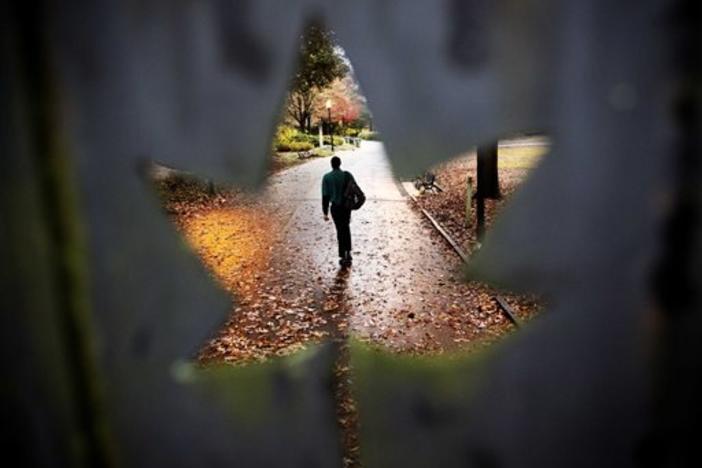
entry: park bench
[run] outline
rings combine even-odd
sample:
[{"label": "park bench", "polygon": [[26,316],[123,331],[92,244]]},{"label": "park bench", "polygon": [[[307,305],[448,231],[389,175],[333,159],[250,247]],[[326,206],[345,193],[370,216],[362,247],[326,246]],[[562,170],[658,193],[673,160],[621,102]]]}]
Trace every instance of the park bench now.
[{"label": "park bench", "polygon": [[345,143],[353,145],[357,147],[360,147],[361,138],[355,137],[346,136],[344,139]]},{"label": "park bench", "polygon": [[422,175],[416,177],[414,181],[414,185],[417,190],[421,192],[431,190],[442,192],[443,190],[436,182],[436,176],[431,172],[427,171]]}]

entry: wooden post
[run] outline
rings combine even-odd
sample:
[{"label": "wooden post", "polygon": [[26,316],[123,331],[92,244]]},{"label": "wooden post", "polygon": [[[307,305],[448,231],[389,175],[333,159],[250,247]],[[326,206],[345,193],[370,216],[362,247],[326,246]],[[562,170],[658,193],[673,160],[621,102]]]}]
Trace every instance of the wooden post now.
[{"label": "wooden post", "polygon": [[482,242],[484,236],[485,228],[485,198],[478,196],[476,199],[476,235],[478,242]]},{"label": "wooden post", "polygon": [[500,194],[498,174],[498,142],[495,141],[485,145],[479,146],[477,150],[477,188],[478,196],[483,198],[496,199],[500,199]]}]

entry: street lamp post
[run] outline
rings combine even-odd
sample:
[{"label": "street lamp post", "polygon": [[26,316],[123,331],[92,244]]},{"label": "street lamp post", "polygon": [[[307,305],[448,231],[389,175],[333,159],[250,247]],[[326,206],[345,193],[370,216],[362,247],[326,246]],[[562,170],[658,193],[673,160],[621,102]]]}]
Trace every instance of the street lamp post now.
[{"label": "street lamp post", "polygon": [[331,104],[331,99],[327,99],[325,105],[327,109],[328,113],[329,130],[331,146],[332,154],[334,151],[334,144],[332,127],[331,112],[332,102]]}]

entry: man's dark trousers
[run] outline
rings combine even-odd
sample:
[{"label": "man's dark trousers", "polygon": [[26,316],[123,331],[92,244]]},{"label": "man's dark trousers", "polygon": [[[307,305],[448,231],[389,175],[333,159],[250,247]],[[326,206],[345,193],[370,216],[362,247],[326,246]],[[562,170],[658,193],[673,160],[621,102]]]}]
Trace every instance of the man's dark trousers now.
[{"label": "man's dark trousers", "polygon": [[339,257],[344,258],[346,252],[351,252],[351,239],[350,226],[351,210],[347,209],[342,206],[331,204],[331,215],[336,228],[339,253]]}]

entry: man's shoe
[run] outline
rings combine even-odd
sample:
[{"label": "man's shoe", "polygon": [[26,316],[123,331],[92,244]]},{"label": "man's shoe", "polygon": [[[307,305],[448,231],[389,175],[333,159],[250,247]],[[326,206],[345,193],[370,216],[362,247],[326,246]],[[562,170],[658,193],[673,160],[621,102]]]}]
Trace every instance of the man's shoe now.
[{"label": "man's shoe", "polygon": [[350,252],[346,252],[346,254],[339,260],[339,264],[343,267],[346,267],[351,266],[352,262],[352,258],[350,254]]}]

